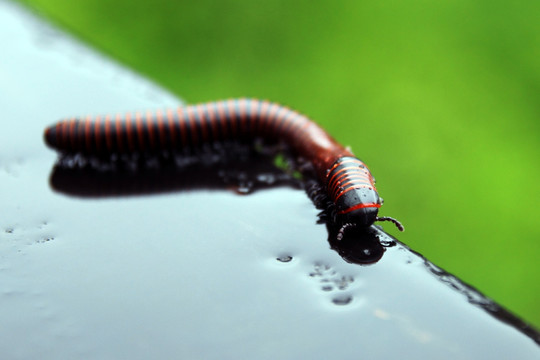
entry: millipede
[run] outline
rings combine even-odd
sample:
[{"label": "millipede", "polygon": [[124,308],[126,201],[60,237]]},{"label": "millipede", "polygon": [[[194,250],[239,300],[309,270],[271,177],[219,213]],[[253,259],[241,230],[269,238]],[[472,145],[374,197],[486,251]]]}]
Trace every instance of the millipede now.
[{"label": "millipede", "polygon": [[246,141],[258,139],[283,142],[291,152],[311,165],[318,181],[322,186],[335,209],[336,216],[341,226],[338,237],[343,237],[344,232],[351,227],[369,227],[376,221],[391,221],[403,232],[403,226],[394,218],[377,216],[383,201],[376,190],[374,178],[365,163],[354,156],[350,150],[340,144],[318,125],[306,116],[279,104],[264,100],[250,99],[232,99],[179,107],[175,109],[129,113],[123,115],[70,118],[62,120],[46,129],[44,135],[47,145],[63,153],[101,156],[114,154],[155,153],[199,148],[205,145],[229,141]]}]

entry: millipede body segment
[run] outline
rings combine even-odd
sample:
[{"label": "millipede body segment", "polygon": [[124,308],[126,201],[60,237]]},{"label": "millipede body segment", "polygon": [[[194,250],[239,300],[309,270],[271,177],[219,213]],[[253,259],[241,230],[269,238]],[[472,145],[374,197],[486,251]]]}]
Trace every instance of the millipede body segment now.
[{"label": "millipede body segment", "polygon": [[399,224],[391,218],[378,218],[377,214],[381,204],[381,200],[376,190],[374,180],[367,166],[344,147],[338,143],[320,127],[306,116],[278,104],[254,99],[234,99],[180,107],[164,111],[127,113],[123,115],[71,118],[60,121],[45,130],[45,140],[48,145],[64,153],[81,153],[87,155],[100,155],[130,153],[154,153],[166,151],[175,151],[191,148],[198,148],[207,144],[228,141],[261,139],[284,142],[294,154],[311,163],[321,184],[323,184],[329,198],[334,204],[339,220],[343,224],[366,227],[378,220],[389,220]]}]

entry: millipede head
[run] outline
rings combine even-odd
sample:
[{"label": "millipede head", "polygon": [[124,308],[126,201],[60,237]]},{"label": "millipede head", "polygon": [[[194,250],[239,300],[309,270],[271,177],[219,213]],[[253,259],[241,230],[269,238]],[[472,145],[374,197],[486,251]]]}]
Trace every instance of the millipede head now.
[{"label": "millipede head", "polygon": [[[343,223],[338,231],[336,238],[339,241],[343,239],[347,230],[351,228],[360,227],[360,228],[364,227],[364,225],[353,222],[345,222],[347,223]],[[396,226],[400,231],[404,231],[404,227],[403,226],[398,220],[391,217],[379,217],[377,216],[375,220],[376,221],[389,221],[396,225]]]}]

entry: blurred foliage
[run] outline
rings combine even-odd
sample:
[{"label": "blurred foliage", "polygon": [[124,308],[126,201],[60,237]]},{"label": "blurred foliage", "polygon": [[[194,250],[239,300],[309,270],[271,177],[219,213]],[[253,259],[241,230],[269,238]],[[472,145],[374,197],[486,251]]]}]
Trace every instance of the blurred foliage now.
[{"label": "blurred foliage", "polygon": [[511,310],[540,327],[540,270],[537,262],[540,255],[539,204],[540,153],[539,149],[540,81],[540,1],[457,0],[451,1],[339,1],[275,0],[264,1],[92,0],[20,0],[101,50],[163,85],[190,103],[241,96],[260,97],[287,104],[313,117],[369,164],[378,181],[378,188],[386,201],[381,214],[399,217],[408,230],[398,238],[436,263],[455,274]]}]

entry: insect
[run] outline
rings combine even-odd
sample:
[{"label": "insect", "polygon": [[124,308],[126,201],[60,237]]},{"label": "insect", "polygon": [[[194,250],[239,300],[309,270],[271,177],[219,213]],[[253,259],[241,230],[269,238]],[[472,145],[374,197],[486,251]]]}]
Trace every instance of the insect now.
[{"label": "insect", "polygon": [[254,99],[232,99],[228,100],[185,106],[164,111],[128,113],[124,115],[71,118],[60,121],[45,130],[45,141],[51,147],[65,153],[81,153],[87,155],[98,155],[146,152],[172,151],[198,147],[220,141],[261,139],[273,141],[283,141],[293,153],[311,164],[319,181],[333,204],[341,227],[337,237],[341,238],[348,227],[368,227],[376,221],[391,221],[403,232],[403,226],[394,218],[377,216],[382,201],[377,192],[374,179],[367,166],[347,149],[338,143],[317,124],[304,115],[276,103]]}]

